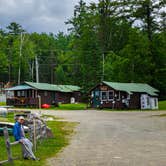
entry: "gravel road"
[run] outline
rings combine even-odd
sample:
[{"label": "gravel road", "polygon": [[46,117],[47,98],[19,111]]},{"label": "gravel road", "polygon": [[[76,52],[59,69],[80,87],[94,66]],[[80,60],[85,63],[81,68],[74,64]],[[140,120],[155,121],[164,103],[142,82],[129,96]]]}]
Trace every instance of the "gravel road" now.
[{"label": "gravel road", "polygon": [[51,166],[166,166],[166,117],[151,116],[166,113],[166,112],[117,112],[97,111],[93,110],[83,111],[49,111],[45,111],[44,110],[45,114],[54,115],[58,117],[61,117],[68,121],[80,122],[76,129],[76,134],[72,138],[69,146],[68,146],[56,157],[48,159],[48,164]]}]

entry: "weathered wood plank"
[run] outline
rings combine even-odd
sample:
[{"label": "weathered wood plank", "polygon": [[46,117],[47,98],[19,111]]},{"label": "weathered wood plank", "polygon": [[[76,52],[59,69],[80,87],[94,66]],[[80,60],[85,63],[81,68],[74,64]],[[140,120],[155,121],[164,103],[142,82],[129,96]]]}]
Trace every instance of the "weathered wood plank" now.
[{"label": "weathered wood plank", "polygon": [[7,160],[3,160],[5,161],[0,161],[0,165],[10,162]]},{"label": "weathered wood plank", "polygon": [[13,161],[12,156],[10,143],[9,136],[8,132],[7,127],[4,127],[4,131],[3,129],[5,141],[7,152],[8,157],[8,161],[13,165]]}]

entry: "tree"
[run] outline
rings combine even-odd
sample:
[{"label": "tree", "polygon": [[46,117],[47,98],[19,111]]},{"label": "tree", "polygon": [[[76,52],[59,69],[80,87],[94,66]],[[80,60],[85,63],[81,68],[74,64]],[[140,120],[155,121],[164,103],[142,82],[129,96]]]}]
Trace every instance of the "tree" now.
[{"label": "tree", "polygon": [[[88,5],[82,0],[74,7],[74,15],[66,23],[71,25],[68,34],[60,32],[56,34],[38,33],[23,33],[27,36],[22,44],[22,57],[19,56],[20,50],[20,34],[24,32],[22,26],[14,22],[9,25],[6,30],[0,29],[0,59],[2,63],[0,65],[0,78],[6,81],[16,81],[18,77],[18,69],[21,68],[21,81],[36,81],[35,74],[35,62],[39,61],[39,74],[40,82],[44,82],[60,84],[74,84],[82,87],[84,94],[88,94],[90,88],[92,87],[102,80],[125,82],[142,82],[149,83],[161,91],[161,98],[165,99],[166,93],[166,84],[165,80],[166,70],[166,58],[165,54],[166,50],[165,11],[165,0],[101,0],[97,3],[91,3]],[[106,71],[102,71],[103,67]]]},{"label": "tree", "polygon": [[153,77],[153,81],[154,79],[153,85],[159,89],[160,91],[160,98],[165,99],[166,93],[166,78],[165,80],[166,72],[166,41],[166,33],[164,32],[160,32],[162,33],[155,34],[153,38],[153,42],[152,45],[154,49],[153,51],[156,56],[155,57],[155,67]]},{"label": "tree", "polygon": [[25,31],[22,27],[22,26],[15,22],[11,22],[9,26],[6,27],[9,32],[8,33],[13,35],[17,35],[23,32],[25,32]]},{"label": "tree", "polygon": [[94,86],[95,83],[100,81],[101,77],[101,64],[102,54],[99,48],[97,39],[96,28],[95,22],[93,21],[95,16],[92,9],[87,7],[85,3],[81,0],[77,6],[75,6],[74,15],[74,17],[69,20],[68,23],[72,24],[73,28],[72,26],[71,32],[74,36],[73,45],[73,51],[75,55],[75,60],[76,64],[78,67],[78,74],[76,74],[75,80],[77,80],[78,85],[80,85],[84,88],[85,92],[88,92],[89,88],[93,86]]},{"label": "tree", "polygon": [[66,82],[66,74],[63,69],[61,65],[59,65],[56,69],[55,71],[56,73],[57,84],[65,84]]},{"label": "tree", "polygon": [[146,83],[150,81],[152,76],[151,75],[150,70],[153,64],[151,64],[151,57],[147,56],[149,55],[148,50],[148,38],[141,33],[138,29],[130,29],[129,34],[129,39],[127,44],[120,50],[118,54],[111,52],[108,55],[105,66],[106,70],[106,76],[107,80],[117,81],[122,82],[141,82]]}]

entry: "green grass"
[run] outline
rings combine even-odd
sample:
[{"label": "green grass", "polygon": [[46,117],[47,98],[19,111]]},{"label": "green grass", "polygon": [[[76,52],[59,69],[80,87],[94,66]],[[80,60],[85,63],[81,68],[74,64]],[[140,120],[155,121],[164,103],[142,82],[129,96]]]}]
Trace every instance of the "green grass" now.
[{"label": "green grass", "polygon": [[6,102],[0,102],[0,106],[6,106]]},{"label": "green grass", "polygon": [[83,103],[79,103],[77,104],[60,104],[59,107],[53,107],[49,109],[62,110],[85,110],[87,106],[87,104]]},{"label": "green grass", "polygon": [[9,113],[6,118],[1,116],[0,117],[0,122],[14,122],[14,113]]},{"label": "green grass", "polygon": [[[37,166],[46,165],[46,160],[47,158],[55,156],[62,148],[69,144],[70,137],[74,130],[73,130],[77,123],[66,122],[52,121],[48,121],[47,124],[51,129],[54,135],[54,138],[51,138],[43,140],[41,143],[38,143],[37,148],[35,155],[40,158],[40,161],[24,160],[21,155],[21,149],[20,145],[13,146],[12,149],[12,153],[14,157],[19,157],[19,159],[15,160],[14,159],[14,164],[18,166],[23,166],[21,165],[27,166],[31,165],[32,166]],[[0,140],[0,151],[1,149],[0,156],[0,161],[2,160],[6,160],[7,158],[4,140],[4,139],[1,135]],[[12,135],[10,138],[11,142],[15,140],[14,139]],[[4,164],[4,166],[10,165],[8,164]],[[9,122],[11,119],[11,117],[9,117]]]},{"label": "green grass", "polygon": [[[83,103],[79,103],[75,104],[59,104],[59,106],[57,107],[51,106],[50,108],[46,108],[45,110],[83,110],[87,109],[87,104]],[[31,109],[35,110],[33,109],[39,109],[37,108],[27,108],[29,107],[24,108],[26,107],[22,108],[15,107],[15,109],[21,109],[19,110],[23,109],[27,109],[27,110]],[[44,110],[44,109],[43,107],[42,110]]]},{"label": "green grass", "polygon": [[159,110],[166,110],[166,100],[164,101],[159,101]]}]

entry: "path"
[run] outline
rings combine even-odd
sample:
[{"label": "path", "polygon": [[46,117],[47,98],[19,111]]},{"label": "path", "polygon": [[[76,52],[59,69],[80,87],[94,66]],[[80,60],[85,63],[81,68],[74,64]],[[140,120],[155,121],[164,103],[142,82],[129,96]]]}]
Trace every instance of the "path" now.
[{"label": "path", "polygon": [[48,160],[49,165],[54,166],[121,166],[166,166],[166,117],[162,117],[150,116],[153,115],[159,114],[162,112],[117,112],[95,111],[90,110],[88,111],[48,111],[44,113],[48,114],[53,115],[64,118],[69,121],[75,121],[80,122],[76,130],[78,132],[73,137],[70,145],[65,148],[57,157],[52,158]]}]

